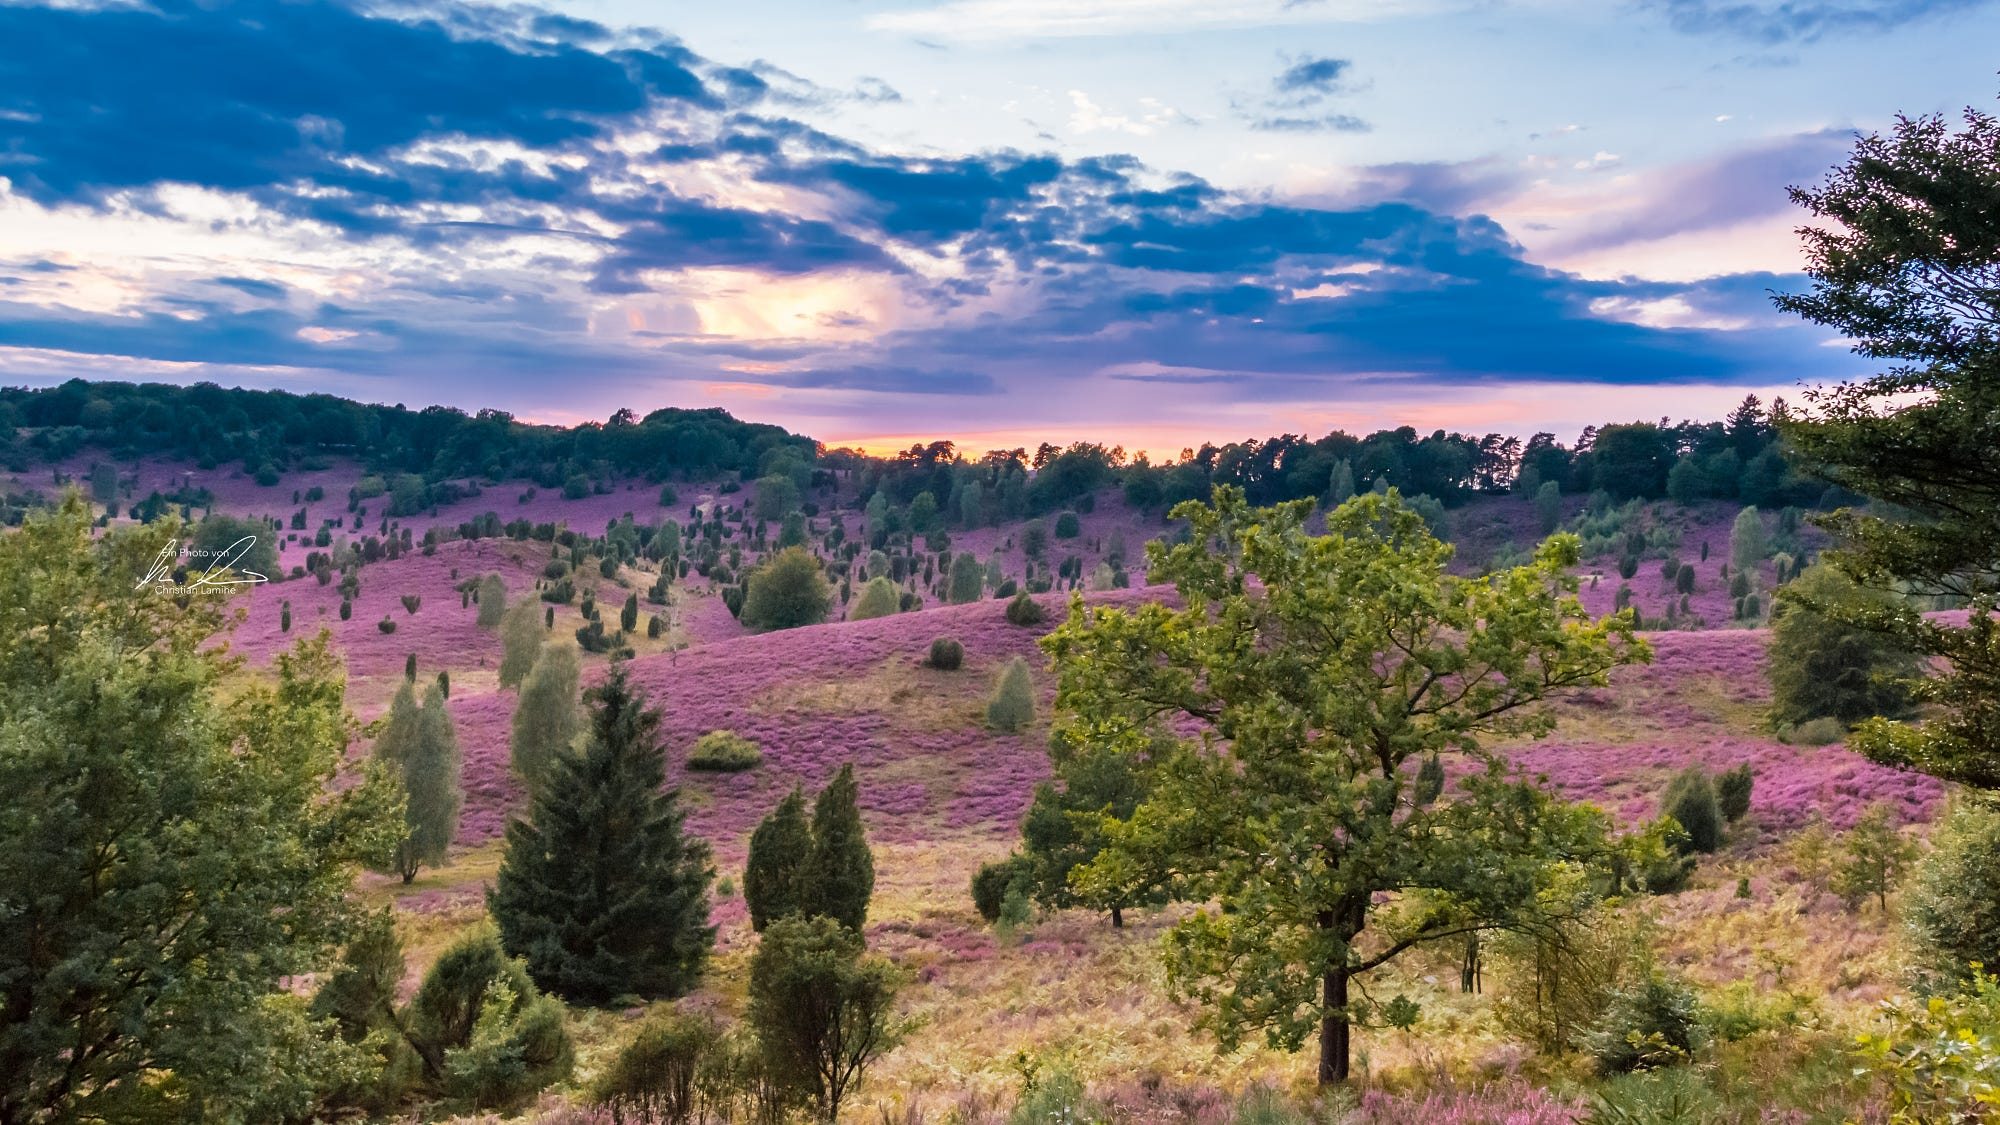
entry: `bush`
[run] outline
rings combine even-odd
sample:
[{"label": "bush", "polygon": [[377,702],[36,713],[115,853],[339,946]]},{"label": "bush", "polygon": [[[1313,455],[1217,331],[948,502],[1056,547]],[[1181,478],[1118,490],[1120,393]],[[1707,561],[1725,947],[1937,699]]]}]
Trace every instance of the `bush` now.
[{"label": "bush", "polygon": [[447,1092],[482,1108],[510,1108],[570,1074],[574,1051],[564,1025],[562,1005],[541,995],[519,960],[505,957],[492,930],[479,930],[458,940],[439,956],[411,1002],[406,1019],[413,1042],[430,1067],[442,1072]]},{"label": "bush", "polygon": [[1073,539],[1080,536],[1080,520],[1075,512],[1065,511],[1058,516],[1053,529],[1054,537],[1058,539]]},{"label": "bush", "polygon": [[1583,1038],[1600,1074],[1611,1075],[1682,1064],[1689,1061],[1705,1040],[1698,1001],[1690,987],[1655,970],[1631,986],[1615,992],[1602,1018]]},{"label": "bush", "polygon": [[1005,732],[1018,732],[1032,723],[1035,717],[1035,705],[1033,685],[1026,661],[1016,656],[1006,666],[1000,676],[994,697],[990,700],[987,710],[987,722],[992,728]]},{"label": "bush", "polygon": [[866,954],[863,936],[828,917],[794,917],[779,918],[766,928],[751,963],[746,1022],[755,1029],[772,1075],[782,1084],[802,1093],[823,1121],[837,1121],[842,1104],[862,1078],[868,1065],[897,1044],[907,1027],[892,1015],[900,978],[888,961]]},{"label": "bush", "polygon": [[1831,745],[1845,740],[1848,733],[1847,725],[1834,717],[1822,717],[1805,722],[1793,727],[1781,727],[1779,733],[1780,740],[1792,745],[1821,746]]},{"label": "bush", "polygon": [[1772,718],[1779,723],[1802,724],[1821,718],[1835,718],[1845,727],[1877,715],[1893,718],[1906,714],[1912,705],[1907,681],[1919,672],[1918,660],[1886,635],[1848,623],[1850,616],[1889,611],[1895,603],[1885,595],[1866,590],[1830,566],[1814,565],[1785,586],[1774,604],[1767,668],[1772,688]]},{"label": "bush", "polygon": [[869,580],[863,587],[860,595],[847,614],[850,621],[866,620],[895,614],[900,610],[900,592],[892,581],[885,577],[877,577]]},{"label": "bush", "polygon": [[1904,909],[1920,986],[1933,993],[1968,981],[1972,963],[2000,970],[2000,805],[1969,796],[1960,798],[1932,836],[1932,849],[1922,862],[1908,892]]},{"label": "bush", "polygon": [[832,595],[817,559],[802,547],[789,547],[779,552],[752,573],[741,603],[740,617],[744,624],[759,630],[776,630],[825,622],[831,607]]},{"label": "bush", "polygon": [[343,599],[340,604],[338,614],[340,620],[345,621],[351,619],[352,613],[352,603],[350,599]]},{"label": "bush", "polygon": [[954,671],[961,667],[965,650],[960,642],[952,638],[940,637],[931,642],[927,659],[928,666],[942,671]]},{"label": "bush", "polygon": [[397,623],[391,618],[386,616],[378,622],[378,630],[384,634],[393,634],[397,629]]},{"label": "bush", "polygon": [[762,763],[762,753],[755,743],[731,731],[714,729],[698,738],[685,761],[688,769],[710,772],[739,772],[753,768]]},{"label": "bush", "polygon": [[971,880],[970,891],[976,911],[989,923],[998,922],[1005,902],[1010,892],[1019,889],[1025,892],[1033,880],[1033,863],[1026,856],[1015,854],[1004,860],[982,865]]},{"label": "bush", "polygon": [[400,602],[408,614],[415,615],[420,608],[422,600],[421,595],[405,594],[400,596]]},{"label": "bush", "polygon": [[1722,845],[1724,818],[1713,780],[1702,766],[1694,765],[1675,776],[1662,796],[1661,811],[1675,820],[1686,834],[1686,848],[1705,854],[1716,852]]},{"label": "bush", "polygon": [[1748,763],[1743,763],[1720,774],[1715,783],[1718,805],[1726,821],[1733,823],[1743,818],[1749,810],[1754,786],[1754,771]]},{"label": "bush", "polygon": [[1017,626],[1030,627],[1041,624],[1046,618],[1046,610],[1025,590],[1017,594],[1006,606],[1005,615],[1008,622]]},{"label": "bush", "polygon": [[1974,969],[1962,990],[1948,996],[1934,996],[1925,1003],[1892,1002],[1883,1009],[1889,1025],[1884,1031],[1858,1036],[1859,1053],[1872,1070],[1886,1078],[1897,1122],[1973,1122],[1989,1120],[1985,1110],[2000,1103],[2000,980]]},{"label": "bush", "polygon": [[697,1082],[706,1056],[719,1037],[719,1028],[707,1017],[683,1014],[669,1009],[649,1015],[588,1090],[591,1103],[612,1109],[614,1120],[657,1125],[681,1125],[698,1119]]}]

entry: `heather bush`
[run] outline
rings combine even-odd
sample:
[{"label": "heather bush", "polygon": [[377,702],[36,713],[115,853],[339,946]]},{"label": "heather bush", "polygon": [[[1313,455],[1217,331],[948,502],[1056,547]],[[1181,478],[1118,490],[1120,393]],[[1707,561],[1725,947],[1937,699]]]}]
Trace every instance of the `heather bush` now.
[{"label": "heather bush", "polygon": [[1006,606],[1005,615],[1008,622],[1017,626],[1030,627],[1041,624],[1046,618],[1046,610],[1025,590],[1014,596]]},{"label": "heather bush", "polygon": [[1733,823],[1742,819],[1749,812],[1754,786],[1754,769],[1746,761],[1716,776],[1715,783],[1718,806],[1727,822]]},{"label": "heather bush", "polygon": [[1656,969],[1613,993],[1602,1017],[1582,1038],[1600,1074],[1610,1075],[1684,1064],[1704,1045],[1707,1036],[1696,995],[1688,985]]},{"label": "heather bush", "polygon": [[732,731],[714,730],[703,735],[695,742],[686,759],[687,769],[710,772],[739,772],[756,767],[764,760],[761,751],[755,743]]},{"label": "heather bush", "polygon": [[988,705],[986,713],[988,725],[997,730],[1016,733],[1034,722],[1035,708],[1033,685],[1026,661],[1016,656],[1003,669],[994,694]]},{"label": "heather bush", "polygon": [[954,671],[961,667],[964,655],[963,645],[954,638],[938,637],[931,642],[926,663],[932,668],[945,671]]},{"label": "heather bush", "polygon": [[1713,780],[1702,766],[1693,765],[1676,775],[1669,784],[1661,799],[1661,812],[1675,820],[1686,834],[1686,847],[1700,853],[1713,853],[1721,847],[1725,820]]},{"label": "heather bush", "polygon": [[1943,992],[1968,981],[1973,963],[2000,970],[2000,808],[1990,801],[1969,795],[1960,798],[1933,833],[1930,850],[1920,864],[1905,896],[1904,911],[1919,987],[1928,992]]}]

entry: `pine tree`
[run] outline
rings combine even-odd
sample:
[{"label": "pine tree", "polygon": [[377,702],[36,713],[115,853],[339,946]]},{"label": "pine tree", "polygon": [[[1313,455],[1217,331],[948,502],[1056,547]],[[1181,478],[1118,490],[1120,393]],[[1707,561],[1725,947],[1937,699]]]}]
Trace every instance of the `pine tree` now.
[{"label": "pine tree", "polygon": [[[447,857],[449,845],[456,834],[463,796],[460,780],[461,754],[453,723],[447,711],[445,689],[434,685],[427,693],[416,721],[414,742],[401,759],[403,785],[406,796],[405,814],[406,834],[395,850],[394,868],[405,884],[411,883],[421,866],[439,866]],[[414,687],[406,680],[398,692],[399,700]]]},{"label": "pine tree", "polygon": [[533,798],[530,818],[509,823],[505,856],[488,900],[506,950],[523,958],[534,981],[550,991],[577,1002],[603,1004],[625,995],[679,996],[694,988],[713,943],[716,929],[709,924],[708,890],[714,874],[707,842],[684,835],[678,788],[663,790],[665,763],[659,736],[661,716],[630,683],[623,663],[614,665],[606,681],[587,692],[588,735],[580,753],[557,756]]},{"label": "pine tree", "polygon": [[874,883],[874,865],[857,804],[858,788],[851,763],[843,767],[817,797],[811,829],[811,848],[801,872],[799,887],[801,912],[808,916],[825,915],[858,932],[865,922]]},{"label": "pine tree", "polygon": [[574,647],[557,640],[545,642],[521,689],[513,720],[510,761],[516,773],[531,784],[559,757],[567,751],[578,730],[577,697],[581,661]]},{"label": "pine tree", "polygon": [[509,608],[503,617],[500,631],[503,648],[503,655],[498,674],[501,687],[518,688],[532,669],[543,641],[543,631],[535,602],[525,598]]},{"label": "pine tree", "polygon": [[754,931],[762,932],[771,921],[800,911],[800,874],[812,850],[812,838],[806,817],[804,794],[796,787],[762,821],[752,835],[743,880],[743,894]]}]

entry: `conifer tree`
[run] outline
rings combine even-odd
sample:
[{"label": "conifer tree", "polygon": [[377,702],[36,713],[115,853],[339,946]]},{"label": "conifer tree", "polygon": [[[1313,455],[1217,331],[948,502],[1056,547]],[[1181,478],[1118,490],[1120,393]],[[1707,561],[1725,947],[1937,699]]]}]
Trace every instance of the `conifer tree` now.
[{"label": "conifer tree", "polygon": [[532,978],[545,989],[579,1003],[604,1004],[624,995],[679,996],[694,988],[714,942],[715,928],[709,924],[709,887],[714,875],[707,842],[684,835],[678,789],[664,789],[665,763],[659,733],[661,716],[630,683],[621,662],[604,682],[587,692],[588,732],[580,752],[556,756],[536,792],[529,818],[508,825],[506,852],[488,901],[507,951],[523,959]]},{"label": "conifer tree", "polygon": [[515,772],[532,785],[558,757],[567,751],[580,726],[577,710],[580,659],[574,647],[560,640],[544,642],[541,652],[523,684],[512,722],[511,761]]},{"label": "conifer tree", "polygon": [[[446,859],[449,846],[456,833],[464,796],[460,783],[461,755],[455,729],[445,705],[445,690],[436,684],[427,692],[416,722],[414,742],[401,757],[401,774],[406,796],[405,812],[406,834],[397,847],[393,866],[407,885],[423,865],[437,866]],[[397,697],[414,688],[406,680]]]},{"label": "conifer tree", "polygon": [[816,800],[811,830],[811,848],[801,873],[799,887],[801,914],[827,916],[858,933],[865,922],[874,883],[874,866],[857,805],[858,788],[851,763],[844,765]]},{"label": "conifer tree", "polygon": [[497,628],[503,619],[506,609],[506,588],[499,574],[488,573],[480,582],[477,592],[478,612],[476,622],[480,629],[489,631]]},{"label": "conifer tree", "polygon": [[635,592],[629,595],[620,613],[620,627],[623,632],[630,633],[636,630],[638,621],[639,609],[638,594]]},{"label": "conifer tree", "polygon": [[966,604],[980,599],[984,590],[985,570],[973,552],[962,552],[955,557],[950,566],[948,584],[948,600],[953,604]]},{"label": "conifer tree", "polygon": [[800,874],[812,850],[812,839],[805,812],[803,791],[795,787],[761,823],[752,834],[743,881],[743,893],[753,929],[761,933],[770,922],[800,911]]},{"label": "conifer tree", "polygon": [[861,594],[848,614],[848,619],[857,621],[891,615],[900,611],[900,593],[894,583],[885,577],[877,577],[869,580],[863,587]]},{"label": "conifer tree", "polygon": [[542,645],[544,631],[535,602],[524,598],[509,608],[503,616],[500,633],[503,646],[503,654],[498,674],[501,687],[518,688],[532,669]]},{"label": "conifer tree", "polygon": [[988,724],[995,729],[1008,732],[1020,731],[1034,721],[1035,706],[1032,681],[1025,661],[1016,656],[1004,669],[998,683],[995,695],[989,703],[987,711]]}]

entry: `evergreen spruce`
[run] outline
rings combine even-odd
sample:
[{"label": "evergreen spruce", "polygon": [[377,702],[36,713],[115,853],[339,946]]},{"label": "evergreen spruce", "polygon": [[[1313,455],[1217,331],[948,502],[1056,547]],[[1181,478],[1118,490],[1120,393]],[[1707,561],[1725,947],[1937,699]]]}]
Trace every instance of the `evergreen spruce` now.
[{"label": "evergreen spruce", "polygon": [[695,987],[714,940],[715,928],[709,924],[708,890],[714,875],[707,843],[684,835],[678,789],[663,790],[666,769],[659,734],[661,716],[630,683],[624,665],[615,663],[607,680],[587,693],[588,733],[580,752],[559,754],[551,762],[533,800],[529,819],[509,823],[505,856],[488,900],[506,950],[524,959],[530,976],[548,991],[580,1003],[604,1004],[626,995],[679,996]]},{"label": "evergreen spruce", "polygon": [[796,786],[761,823],[751,836],[742,889],[753,929],[761,933],[771,921],[799,912],[800,906],[799,879],[813,846],[805,811],[805,798]]},{"label": "evergreen spruce", "polygon": [[828,916],[858,933],[864,925],[874,885],[874,865],[857,804],[858,788],[851,764],[844,765],[816,800],[811,830],[811,848],[802,870],[799,885],[801,914]]}]

